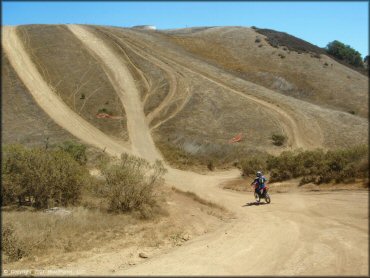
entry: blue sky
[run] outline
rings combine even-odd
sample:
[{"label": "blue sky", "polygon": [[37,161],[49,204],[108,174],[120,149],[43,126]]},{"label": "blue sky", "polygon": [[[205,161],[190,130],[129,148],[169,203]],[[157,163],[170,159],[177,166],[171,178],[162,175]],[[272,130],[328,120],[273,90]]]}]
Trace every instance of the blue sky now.
[{"label": "blue sky", "polygon": [[2,1],[2,25],[39,24],[53,24],[74,23],[107,25],[129,27],[135,25],[141,25],[145,24],[156,25],[158,29],[166,29],[199,26],[255,26],[261,28],[267,28],[285,32],[308,41],[323,48],[327,43],[336,39],[356,49],[364,56],[368,54],[368,43],[369,37],[368,26],[369,22],[368,15],[368,1],[356,2],[225,2],[107,2],[18,2]]}]

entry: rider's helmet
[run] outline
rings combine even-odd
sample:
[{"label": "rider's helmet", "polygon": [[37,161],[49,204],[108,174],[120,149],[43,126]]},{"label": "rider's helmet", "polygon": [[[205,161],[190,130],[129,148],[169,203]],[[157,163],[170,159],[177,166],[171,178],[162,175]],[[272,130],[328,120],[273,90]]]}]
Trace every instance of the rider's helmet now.
[{"label": "rider's helmet", "polygon": [[262,172],[261,171],[257,171],[256,175],[257,177],[261,177],[262,176]]}]

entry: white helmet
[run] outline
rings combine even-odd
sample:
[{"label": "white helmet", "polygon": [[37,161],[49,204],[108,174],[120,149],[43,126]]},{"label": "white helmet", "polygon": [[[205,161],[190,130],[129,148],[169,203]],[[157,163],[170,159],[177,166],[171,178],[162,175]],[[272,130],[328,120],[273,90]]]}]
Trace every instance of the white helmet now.
[{"label": "white helmet", "polygon": [[262,172],[261,171],[257,171],[256,175],[257,177],[261,177],[262,176]]}]

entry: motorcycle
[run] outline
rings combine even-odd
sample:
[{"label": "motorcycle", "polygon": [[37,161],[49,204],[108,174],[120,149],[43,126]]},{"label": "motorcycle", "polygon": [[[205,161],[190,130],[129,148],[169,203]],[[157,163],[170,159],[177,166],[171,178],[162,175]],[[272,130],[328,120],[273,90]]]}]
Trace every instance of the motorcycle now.
[{"label": "motorcycle", "polygon": [[257,198],[259,203],[262,200],[260,199],[265,199],[266,204],[271,202],[271,200],[270,196],[268,192],[269,188],[268,186],[265,186],[265,188],[261,190],[256,190],[256,186],[257,188],[258,186],[257,184],[254,189],[254,196],[257,201]]}]

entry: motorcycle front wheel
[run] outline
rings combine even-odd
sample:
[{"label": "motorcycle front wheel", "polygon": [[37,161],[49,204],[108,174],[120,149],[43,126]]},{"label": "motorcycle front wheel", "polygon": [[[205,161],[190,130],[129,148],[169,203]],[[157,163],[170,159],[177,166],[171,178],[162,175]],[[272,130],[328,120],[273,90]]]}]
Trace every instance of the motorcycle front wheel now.
[{"label": "motorcycle front wheel", "polygon": [[266,193],[265,199],[266,203],[270,203],[271,201],[270,197],[268,193]]},{"label": "motorcycle front wheel", "polygon": [[254,196],[256,200],[258,200],[259,203],[260,201],[260,197],[255,191]]}]

